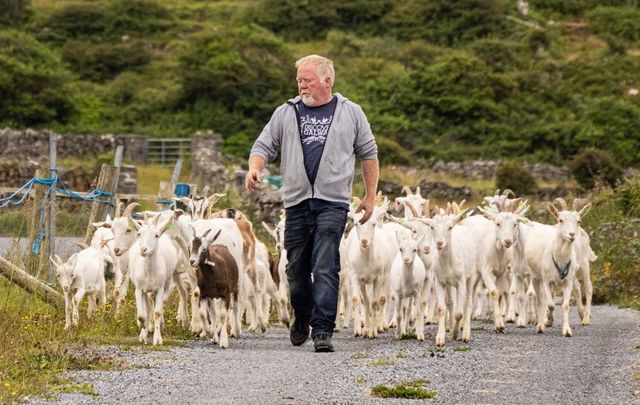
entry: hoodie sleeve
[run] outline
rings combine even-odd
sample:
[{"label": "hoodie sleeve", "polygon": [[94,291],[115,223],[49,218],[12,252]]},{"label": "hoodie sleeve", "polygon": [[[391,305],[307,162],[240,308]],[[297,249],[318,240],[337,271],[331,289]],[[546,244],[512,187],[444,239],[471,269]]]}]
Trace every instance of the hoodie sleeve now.
[{"label": "hoodie sleeve", "polygon": [[250,156],[261,156],[266,162],[270,162],[276,159],[281,144],[283,120],[283,110],[284,106],[281,106],[276,109],[271,118],[256,140],[250,152]]},{"label": "hoodie sleeve", "polygon": [[354,145],[354,150],[358,158],[362,160],[377,160],[378,149],[368,121],[361,107],[357,104],[353,104],[355,108],[356,128],[356,137]]}]

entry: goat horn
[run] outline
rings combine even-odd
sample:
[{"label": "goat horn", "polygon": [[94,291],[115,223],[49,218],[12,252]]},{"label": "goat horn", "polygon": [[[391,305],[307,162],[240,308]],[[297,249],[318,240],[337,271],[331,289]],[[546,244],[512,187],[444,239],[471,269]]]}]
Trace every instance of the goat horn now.
[{"label": "goat horn", "polygon": [[584,206],[585,206],[588,200],[587,199],[575,198],[574,199],[572,202],[572,209],[573,211],[577,211]]},{"label": "goat horn", "polygon": [[79,247],[83,249],[86,249],[90,246],[85,243],[81,242],[71,242],[74,244]]},{"label": "goat horn", "polygon": [[215,193],[211,196],[207,198],[209,198],[210,206],[212,206],[216,204],[221,198],[226,196],[226,194],[225,193],[219,194],[220,193]]},{"label": "goat horn", "polygon": [[417,211],[416,209],[411,202],[407,201],[405,201],[405,207],[408,207],[414,217],[418,217],[420,216]]},{"label": "goat horn", "polygon": [[568,208],[567,209],[567,204],[565,200],[563,198],[559,197],[555,199],[554,198],[553,205],[554,205],[557,203],[559,203],[561,208],[566,211]]},{"label": "goat horn", "polygon": [[115,212],[115,218],[116,218],[120,217],[121,213],[122,205],[123,207],[123,202],[121,201],[119,201],[116,207]]},{"label": "goat horn", "polygon": [[428,217],[430,217],[430,203],[429,199],[427,199],[424,204],[423,209],[423,216]]},{"label": "goat horn", "polygon": [[127,206],[122,214],[123,217],[130,217],[132,214],[134,209],[141,205],[137,202],[132,202],[134,203],[131,203]]},{"label": "goat horn", "polygon": [[502,193],[502,196],[508,197],[510,193],[511,197],[515,197],[515,196],[514,192],[510,189],[504,189]]},{"label": "goat horn", "polygon": [[106,239],[101,242],[101,247],[104,248],[108,243],[114,239],[115,238],[108,238],[110,239]]}]

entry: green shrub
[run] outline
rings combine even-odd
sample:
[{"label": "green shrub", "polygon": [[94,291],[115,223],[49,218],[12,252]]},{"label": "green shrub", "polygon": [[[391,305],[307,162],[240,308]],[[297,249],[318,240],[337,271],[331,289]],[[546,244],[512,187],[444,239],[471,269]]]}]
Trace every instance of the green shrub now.
[{"label": "green shrub", "polygon": [[5,126],[34,127],[55,122],[62,123],[67,122],[73,110],[73,106],[70,100],[67,87],[70,76],[55,53],[30,35],[12,30],[0,30],[0,127]]},{"label": "green shrub", "polygon": [[636,217],[640,217],[640,175],[636,175],[632,177],[625,179],[617,188],[618,197],[624,212],[627,215]]},{"label": "green shrub", "polygon": [[640,9],[629,7],[599,7],[587,13],[587,17],[590,23],[591,30],[598,35],[608,34],[627,41],[634,42],[640,40]]},{"label": "green shrub", "polygon": [[182,55],[178,73],[182,86],[179,107],[190,110],[194,128],[213,128],[224,134],[240,133],[257,134],[266,125],[275,107],[285,102],[295,91],[295,74],[294,59],[282,41],[261,27],[254,25],[236,27],[221,27],[213,33],[201,36],[192,42]]},{"label": "green shrub", "polygon": [[483,38],[507,33],[512,26],[504,17],[508,9],[508,3],[500,0],[434,0],[430,1],[416,0],[410,0],[405,2],[398,2],[394,9],[383,18],[383,22],[388,28],[388,32],[400,39],[405,40],[421,39],[447,46],[469,42],[479,38]]},{"label": "green shrub", "polygon": [[65,43],[62,52],[63,59],[69,63],[82,78],[97,81],[103,81],[111,79],[120,73],[125,70],[132,70],[144,65],[150,61],[151,57],[149,53],[146,49],[143,41],[133,41],[125,43],[98,43],[84,42],[73,40]]},{"label": "green shrub", "polygon": [[22,23],[29,17],[30,13],[28,7],[31,0],[0,0],[0,26],[15,25]]},{"label": "green shrub", "polygon": [[124,35],[134,34],[144,36],[165,31],[174,24],[172,16],[168,9],[153,1],[137,0],[121,1],[111,2],[97,2],[74,4],[70,4],[58,9],[45,20],[36,24],[39,39],[61,43],[68,39],[99,40],[119,39]]},{"label": "green shrub", "polygon": [[569,165],[570,171],[573,176],[581,187],[588,190],[592,189],[598,185],[604,185],[615,186],[616,182],[621,178],[623,173],[622,169],[616,162],[611,154],[606,151],[594,148],[585,148],[576,155]]},{"label": "green shrub", "polygon": [[518,195],[525,195],[533,193],[537,187],[535,180],[529,171],[528,171],[519,163],[515,161],[503,161],[498,167],[495,174],[496,182],[496,188],[501,189],[511,189]]}]

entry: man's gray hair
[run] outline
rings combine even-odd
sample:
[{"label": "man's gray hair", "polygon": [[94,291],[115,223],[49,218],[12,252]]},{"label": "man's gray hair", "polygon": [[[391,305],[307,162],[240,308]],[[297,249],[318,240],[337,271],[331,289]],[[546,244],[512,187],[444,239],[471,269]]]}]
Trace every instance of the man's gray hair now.
[{"label": "man's gray hair", "polygon": [[295,67],[297,68],[302,65],[307,64],[311,64],[315,65],[317,74],[323,79],[328,77],[330,80],[330,84],[333,85],[335,78],[335,73],[333,65],[333,61],[325,57],[313,54],[303,57],[297,61],[296,60]]}]

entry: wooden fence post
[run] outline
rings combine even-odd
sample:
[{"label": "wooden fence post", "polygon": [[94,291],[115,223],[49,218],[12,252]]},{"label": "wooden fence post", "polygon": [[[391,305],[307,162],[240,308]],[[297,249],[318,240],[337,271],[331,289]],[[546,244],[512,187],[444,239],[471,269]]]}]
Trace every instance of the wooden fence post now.
[{"label": "wooden fence post", "polygon": [[[114,185],[113,184],[118,182],[118,177],[114,174],[119,170],[114,166],[103,164],[101,170],[99,178],[96,186],[99,190],[106,191],[113,190]],[[95,229],[92,225],[93,222],[100,221],[106,217],[107,205],[97,202],[93,202],[84,242],[84,243],[88,244],[93,236]]]},{"label": "wooden fence post", "polygon": [[[182,166],[182,159],[177,159],[172,175],[171,181],[168,183],[164,181],[160,181],[158,197],[159,201],[171,201],[175,192],[175,187],[177,183],[180,173]],[[158,202],[157,204],[158,210],[162,210],[166,209],[169,204],[165,204]]]}]

